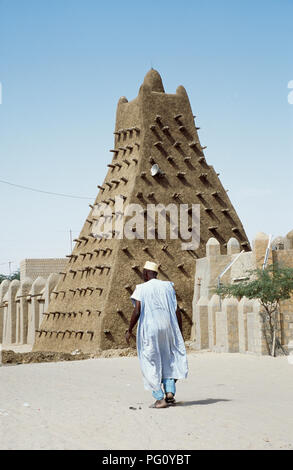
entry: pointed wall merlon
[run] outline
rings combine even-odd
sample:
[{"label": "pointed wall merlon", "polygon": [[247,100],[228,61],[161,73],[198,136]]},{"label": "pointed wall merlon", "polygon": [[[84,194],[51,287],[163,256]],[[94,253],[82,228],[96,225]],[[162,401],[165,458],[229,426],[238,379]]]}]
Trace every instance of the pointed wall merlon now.
[{"label": "pointed wall merlon", "polygon": [[[275,264],[281,267],[293,267],[293,230],[289,231],[285,237],[277,237],[272,241],[273,256],[274,264]],[[281,302],[280,309],[282,313],[282,323],[283,327],[281,340],[284,345],[292,344],[293,338],[293,295],[291,298],[283,302]]]},{"label": "pointed wall merlon", "polygon": [[3,339],[2,343],[12,344],[16,342],[16,304],[15,300],[16,294],[19,288],[20,282],[16,279],[10,282],[9,288],[3,300],[4,305],[3,324]]},{"label": "pointed wall merlon", "polygon": [[260,355],[268,354],[268,351],[264,335],[263,323],[260,314],[260,305],[257,300],[253,302],[253,311],[247,313],[247,315],[248,351]]},{"label": "pointed wall merlon", "polygon": [[238,314],[238,310],[239,302],[234,298],[228,298],[223,301],[223,313],[226,318],[227,326],[227,338],[226,340],[229,353],[230,352],[239,352],[239,337]]},{"label": "pointed wall merlon", "polygon": [[[267,248],[268,248],[269,240],[269,235],[266,234],[262,232],[258,232],[253,241],[253,248],[254,264],[257,268],[261,268],[263,264]],[[272,251],[270,248],[268,260],[268,264],[272,264]]]},{"label": "pointed wall merlon", "polygon": [[45,301],[43,297],[43,293],[46,285],[46,281],[43,277],[39,276],[34,282],[30,291],[29,296],[29,307],[28,312],[29,316],[28,321],[28,333],[27,340],[28,344],[33,344],[35,339],[35,331],[39,328],[41,317],[40,319],[41,311],[40,313],[41,307],[41,303]]},{"label": "pointed wall merlon", "polygon": [[45,305],[48,306],[52,292],[55,288],[60,278],[59,274],[51,274],[47,280],[39,276],[33,281],[31,278],[25,277],[21,281],[15,280],[11,281],[5,280],[0,285],[0,342],[6,349],[10,345],[16,345],[33,344],[35,339],[36,332],[42,319]]},{"label": "pointed wall merlon", "polygon": [[[216,351],[237,352],[250,352],[258,354],[269,354],[264,334],[263,324],[259,302],[250,300],[244,298],[239,301],[235,299],[226,299],[219,301],[213,291],[217,284],[217,280],[224,267],[239,254],[241,247],[235,238],[231,238],[227,244],[227,255],[219,255],[219,243],[212,237],[207,243],[206,252],[206,257],[196,261],[195,286],[197,285],[196,295],[194,299],[193,307],[194,317],[193,338],[204,336],[201,325],[204,325],[209,338],[209,348]],[[253,251],[242,253],[238,259],[222,279],[222,283],[233,283],[249,279],[250,274],[248,271],[262,266],[268,245],[269,236],[263,233],[258,233],[253,242]],[[276,237],[273,241],[269,253],[268,264],[276,263],[280,266],[286,266],[293,267],[293,248],[288,248],[293,240],[292,231],[285,237]],[[282,331],[281,336],[282,344],[286,345],[293,340],[293,300],[291,299],[281,304],[282,320]],[[199,315],[203,303],[207,304],[207,297],[209,298],[208,305],[208,326]],[[201,327],[200,335],[197,335],[197,321]]]},{"label": "pointed wall merlon", "polygon": [[239,340],[239,352],[244,353],[249,350],[248,345],[248,336],[247,319],[247,315],[248,313],[253,311],[253,301],[243,297],[239,303],[238,310],[238,318]]},{"label": "pointed wall merlon", "polygon": [[8,291],[10,283],[10,281],[6,280],[4,280],[0,285],[0,345],[2,342],[3,333],[4,321],[4,311],[6,303],[6,301],[4,301],[4,299]]},{"label": "pointed wall merlon", "polygon": [[242,249],[238,240],[233,237],[230,238],[227,244],[227,254],[221,254],[220,245],[219,241],[213,237],[211,237],[206,244],[206,257],[196,261],[196,273],[195,278],[196,280],[200,279],[200,293],[199,297],[206,297],[211,298],[214,292],[213,291],[217,285],[219,277],[226,267],[237,257],[239,257],[227,272],[220,278],[220,282],[223,284],[231,282],[236,279],[242,278],[249,270],[253,268],[254,259],[254,255],[252,251],[244,252],[239,256],[239,254]]},{"label": "pointed wall merlon", "polygon": [[216,343],[216,314],[221,308],[221,301],[220,297],[216,294],[214,294],[210,300],[208,304],[208,325],[209,343],[209,347],[211,350],[215,347]]},{"label": "pointed wall merlon", "polygon": [[200,350],[203,349],[208,349],[209,345],[208,322],[208,298],[202,297],[197,304],[195,314],[193,320],[196,326],[196,330],[195,341],[196,349]]},{"label": "pointed wall merlon", "polygon": [[28,321],[29,317],[28,310],[29,305],[27,300],[27,296],[29,295],[33,282],[32,278],[25,277],[21,282],[15,298],[16,306],[16,335],[15,342],[20,345],[27,344]]},{"label": "pointed wall merlon", "polygon": [[214,296],[209,303],[209,320],[208,329],[210,333],[210,338],[209,348],[216,352],[223,352],[236,353],[234,352],[261,354],[267,354],[266,344],[263,337],[263,328],[261,318],[259,314],[260,306],[258,302],[255,303],[244,298],[240,302],[236,299],[230,298],[224,299],[221,303],[221,307],[219,307],[219,299]]}]

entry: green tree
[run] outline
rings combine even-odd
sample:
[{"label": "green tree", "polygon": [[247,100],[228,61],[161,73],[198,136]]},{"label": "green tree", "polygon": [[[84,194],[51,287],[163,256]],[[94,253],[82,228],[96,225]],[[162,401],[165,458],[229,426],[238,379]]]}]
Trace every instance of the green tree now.
[{"label": "green tree", "polygon": [[263,269],[257,269],[249,271],[250,279],[236,284],[222,285],[216,289],[216,293],[222,297],[235,297],[239,299],[243,297],[250,299],[258,299],[262,307],[260,314],[263,321],[265,338],[271,356],[276,356],[277,350],[282,351],[283,354],[288,354],[281,342],[281,320],[280,305],[281,301],[288,300],[293,292],[293,269],[271,265]]},{"label": "green tree", "polygon": [[1,274],[0,275],[0,283],[5,280],[7,280],[11,281],[15,279],[21,280],[20,279],[20,271],[18,270],[13,273],[9,275]]}]

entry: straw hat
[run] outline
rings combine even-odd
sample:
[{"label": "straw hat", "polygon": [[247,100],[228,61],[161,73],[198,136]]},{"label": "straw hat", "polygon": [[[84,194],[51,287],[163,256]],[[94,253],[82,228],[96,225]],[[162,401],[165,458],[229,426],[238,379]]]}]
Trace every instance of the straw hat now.
[{"label": "straw hat", "polygon": [[158,266],[157,264],[153,262],[147,261],[144,266],[144,269],[157,272],[158,274]]}]

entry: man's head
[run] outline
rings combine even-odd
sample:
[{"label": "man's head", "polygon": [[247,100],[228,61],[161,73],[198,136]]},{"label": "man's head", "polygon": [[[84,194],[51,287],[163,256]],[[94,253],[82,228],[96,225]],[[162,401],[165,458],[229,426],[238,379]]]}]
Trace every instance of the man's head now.
[{"label": "man's head", "polygon": [[157,277],[158,271],[158,265],[155,263],[148,261],[147,261],[144,266],[143,271],[143,276],[144,282],[146,282],[152,279]]}]

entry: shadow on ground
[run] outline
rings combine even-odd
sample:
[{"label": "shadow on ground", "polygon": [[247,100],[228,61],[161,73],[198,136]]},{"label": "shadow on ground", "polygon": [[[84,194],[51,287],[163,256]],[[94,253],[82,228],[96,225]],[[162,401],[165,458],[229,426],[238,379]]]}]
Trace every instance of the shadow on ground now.
[{"label": "shadow on ground", "polygon": [[209,398],[209,399],[193,401],[184,401],[186,402],[180,401],[176,402],[176,406],[185,406],[202,405],[206,405],[213,404],[219,402],[224,402],[233,401],[229,399],[213,399]]}]

